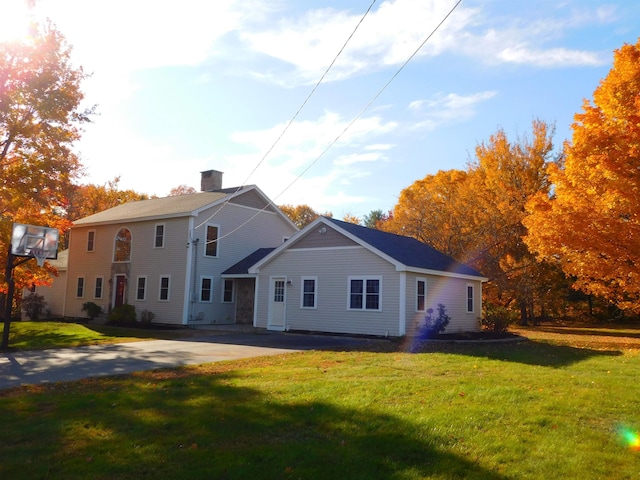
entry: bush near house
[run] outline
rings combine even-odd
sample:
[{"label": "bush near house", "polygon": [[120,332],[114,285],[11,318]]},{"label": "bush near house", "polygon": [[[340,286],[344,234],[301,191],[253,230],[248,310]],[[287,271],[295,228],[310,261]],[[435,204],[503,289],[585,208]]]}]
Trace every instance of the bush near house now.
[{"label": "bush near house", "polygon": [[93,302],[85,302],[82,307],[82,311],[87,313],[88,317],[92,320],[102,314],[102,307]]},{"label": "bush near house", "polygon": [[36,293],[31,293],[22,299],[22,307],[26,315],[29,319],[33,321],[37,321],[41,319],[45,310],[47,303],[45,300],[44,296],[40,295]]},{"label": "bush near house", "polygon": [[109,314],[108,317],[108,323],[112,325],[125,326],[131,325],[135,325],[137,321],[137,316],[136,311],[134,306],[129,304],[124,304],[114,308]]}]

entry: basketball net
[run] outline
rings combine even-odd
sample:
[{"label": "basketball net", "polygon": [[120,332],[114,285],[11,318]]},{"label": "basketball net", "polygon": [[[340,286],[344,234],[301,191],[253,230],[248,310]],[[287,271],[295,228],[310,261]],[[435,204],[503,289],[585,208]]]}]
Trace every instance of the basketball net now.
[{"label": "basketball net", "polygon": [[30,254],[35,258],[37,263],[39,267],[42,267],[47,256],[48,252],[46,249],[38,248],[32,248]]}]

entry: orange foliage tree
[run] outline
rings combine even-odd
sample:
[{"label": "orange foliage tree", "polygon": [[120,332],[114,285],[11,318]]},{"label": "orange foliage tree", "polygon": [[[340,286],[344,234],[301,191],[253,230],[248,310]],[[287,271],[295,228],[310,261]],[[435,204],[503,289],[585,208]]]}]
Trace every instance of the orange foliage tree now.
[{"label": "orange foliage tree", "polygon": [[582,111],[574,116],[572,141],[565,144],[566,157],[564,164],[550,166],[550,179],[554,186],[552,197],[542,192],[527,205],[531,213],[525,222],[530,234],[526,237],[527,244],[544,259],[558,262],[566,273],[576,279],[574,286],[587,293],[606,299],[625,310],[640,314],[640,40],[634,45],[626,45],[615,51],[613,67],[594,92],[593,104],[585,100]]},{"label": "orange foliage tree", "polygon": [[282,212],[300,229],[311,223],[321,215],[325,216],[332,217],[332,213],[328,212],[321,214],[317,212],[312,208],[305,204],[296,206],[290,205],[280,205],[279,207]]},{"label": "orange foliage tree", "polygon": [[[73,143],[81,137],[80,125],[89,120],[92,111],[79,108],[83,97],[80,85],[85,76],[81,68],[74,68],[70,63],[70,50],[63,37],[52,24],[33,25],[31,38],[27,41],[0,42],[0,264],[5,265],[12,222],[42,225],[64,229],[69,225],[65,216],[66,198],[74,179],[78,178],[81,165],[72,149]],[[15,273],[17,288],[32,283],[40,283],[48,279],[47,272],[37,267],[34,262],[28,262]],[[6,280],[0,289],[6,289]]]}]

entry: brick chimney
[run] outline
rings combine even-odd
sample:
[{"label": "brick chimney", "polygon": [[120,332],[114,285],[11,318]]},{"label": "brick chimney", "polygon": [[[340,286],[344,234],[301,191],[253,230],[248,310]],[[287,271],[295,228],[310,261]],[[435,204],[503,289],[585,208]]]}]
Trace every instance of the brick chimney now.
[{"label": "brick chimney", "polygon": [[201,171],[201,191],[213,191],[222,189],[222,180],[223,172],[218,171],[214,170]]}]

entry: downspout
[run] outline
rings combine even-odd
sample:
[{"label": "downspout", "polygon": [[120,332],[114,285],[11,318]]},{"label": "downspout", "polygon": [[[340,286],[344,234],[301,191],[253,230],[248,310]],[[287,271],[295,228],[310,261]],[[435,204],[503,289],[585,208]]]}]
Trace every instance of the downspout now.
[{"label": "downspout", "polygon": [[192,275],[192,283],[190,295],[189,318],[193,322],[193,314],[195,302],[197,291],[196,292],[197,284],[196,282],[197,278],[197,269],[198,251],[197,247],[199,242],[199,237],[190,241],[194,248],[193,253],[194,258],[193,263],[194,263]]}]

